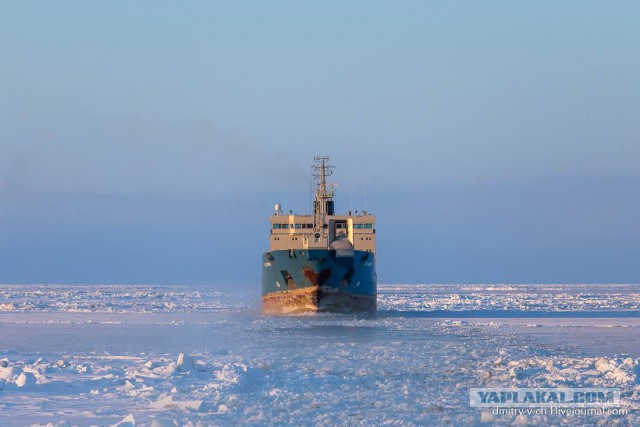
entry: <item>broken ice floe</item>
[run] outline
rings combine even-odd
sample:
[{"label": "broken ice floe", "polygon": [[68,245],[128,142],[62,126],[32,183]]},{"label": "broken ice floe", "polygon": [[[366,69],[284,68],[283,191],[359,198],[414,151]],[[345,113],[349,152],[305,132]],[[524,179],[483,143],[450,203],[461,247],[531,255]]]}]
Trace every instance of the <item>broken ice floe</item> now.
[{"label": "broken ice floe", "polygon": [[[640,386],[637,354],[618,356],[604,350],[595,357],[549,347],[520,335],[504,333],[503,321],[436,320],[418,316],[386,316],[391,310],[429,310],[432,305],[421,295],[407,295],[402,287],[381,287],[381,316],[367,319],[326,315],[302,319],[273,319],[255,315],[211,321],[206,328],[165,324],[143,327],[135,336],[135,325],[123,325],[120,316],[74,315],[73,321],[59,313],[41,315],[66,332],[96,331],[94,320],[116,331],[127,331],[128,337],[162,336],[168,330],[178,332],[165,341],[140,338],[139,342],[105,337],[105,348],[87,350],[80,339],[41,356],[23,349],[0,355],[0,372],[2,417],[24,417],[17,424],[46,424],[50,420],[41,414],[64,413],[72,424],[107,425],[124,421],[129,413],[137,425],[169,426],[206,424],[217,425],[263,424],[372,425],[396,424],[433,425],[518,425],[580,425],[580,419],[539,419],[535,417],[499,416],[468,409],[468,387],[483,386],[557,387],[566,385],[621,387],[624,407],[640,405]],[[533,289],[514,286],[461,286],[452,290],[433,288],[448,307],[554,307],[558,309],[589,307],[614,307],[614,300],[600,291],[581,289],[583,296],[568,304],[563,294],[570,294],[566,287],[545,285],[540,303],[533,302]],[[50,293],[40,304],[15,298],[17,312],[32,304],[34,311],[84,311],[90,298],[105,298],[91,309],[117,311],[145,297],[105,292],[80,296],[60,290],[58,297]],[[19,341],[24,331],[33,331],[34,340],[49,333],[52,325],[16,324],[12,344]],[[634,413],[611,420],[622,425],[640,425],[640,417]],[[195,293],[172,294],[166,290],[167,300],[196,298]],[[617,307],[630,307],[637,298],[633,295]],[[181,305],[163,305],[160,310],[181,310]],[[494,300],[471,294],[493,292]],[[189,309],[199,310],[199,301],[187,302]],[[19,313],[2,313],[9,319],[20,319]],[[70,301],[52,302],[62,294]],[[561,295],[555,307],[551,293]],[[152,310],[148,300],[140,310]],[[613,293],[631,291],[613,287]],[[147,323],[151,315],[137,316]],[[504,298],[496,294],[503,292],[511,293]]]},{"label": "broken ice floe", "polygon": [[[63,285],[7,285],[0,285],[0,311],[23,312],[76,312],[80,313],[117,312],[135,312],[146,313],[169,312],[222,312],[242,310],[248,308],[243,299],[227,293],[211,290],[201,291],[178,286],[171,287],[148,285],[79,285],[71,287]],[[88,318],[85,323],[94,324],[99,322]]]}]

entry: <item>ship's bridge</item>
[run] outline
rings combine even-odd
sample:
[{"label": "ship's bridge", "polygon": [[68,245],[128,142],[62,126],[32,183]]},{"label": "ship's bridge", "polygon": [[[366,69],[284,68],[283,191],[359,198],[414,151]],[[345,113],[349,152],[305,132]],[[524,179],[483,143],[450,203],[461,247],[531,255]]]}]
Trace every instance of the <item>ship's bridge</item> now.
[{"label": "ship's bridge", "polygon": [[325,179],[332,174],[333,166],[328,164],[328,157],[316,156],[314,160],[313,175],[317,182],[313,207],[313,214],[307,215],[283,214],[280,204],[275,205],[275,214],[270,217],[271,232],[270,245],[270,251],[289,250],[331,249],[336,251],[336,256],[353,256],[353,250],[375,253],[375,216],[365,210],[358,214],[357,210],[353,216],[351,210],[347,215],[336,215],[334,201],[334,184],[328,184]]},{"label": "ship's bridge", "polygon": [[[328,249],[338,247],[344,250],[347,241],[354,250],[365,251],[375,253],[375,215],[364,212],[360,214],[336,215],[326,215],[322,224],[314,225],[314,215],[277,214],[270,217],[271,232],[270,241],[270,251],[284,250]],[[336,243],[343,240],[341,244]]]}]

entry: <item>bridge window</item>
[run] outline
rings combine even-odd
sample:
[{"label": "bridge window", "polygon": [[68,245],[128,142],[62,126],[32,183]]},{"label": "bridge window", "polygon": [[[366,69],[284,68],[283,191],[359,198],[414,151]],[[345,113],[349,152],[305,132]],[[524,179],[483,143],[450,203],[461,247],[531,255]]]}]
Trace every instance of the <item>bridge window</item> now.
[{"label": "bridge window", "polygon": [[354,224],[353,228],[354,227],[356,229],[371,229],[373,228],[373,224],[369,223],[364,223],[366,224]]},{"label": "bridge window", "polygon": [[282,229],[287,229],[289,228],[289,224],[281,224],[282,228],[281,226]]},{"label": "bridge window", "polygon": [[281,224],[273,224],[273,229],[281,229]]}]

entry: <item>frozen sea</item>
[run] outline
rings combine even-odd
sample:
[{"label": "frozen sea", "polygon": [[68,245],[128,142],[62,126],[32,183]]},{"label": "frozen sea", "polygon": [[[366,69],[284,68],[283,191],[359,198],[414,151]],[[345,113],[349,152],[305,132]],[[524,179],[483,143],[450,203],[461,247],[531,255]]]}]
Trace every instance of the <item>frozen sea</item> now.
[{"label": "frozen sea", "polygon": [[[203,287],[135,285],[0,285],[0,426],[49,425],[312,425],[640,425],[640,413],[635,410],[640,402],[640,285],[380,285],[377,316],[319,315],[268,318],[260,313],[259,296],[217,291]],[[564,416],[550,415],[496,415],[469,406],[470,387],[620,387],[625,415]]]}]

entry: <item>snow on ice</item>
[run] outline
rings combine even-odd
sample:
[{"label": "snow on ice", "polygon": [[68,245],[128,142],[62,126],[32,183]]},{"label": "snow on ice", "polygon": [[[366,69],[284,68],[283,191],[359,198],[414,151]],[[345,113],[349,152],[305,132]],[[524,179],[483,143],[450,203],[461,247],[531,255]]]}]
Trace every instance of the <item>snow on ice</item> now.
[{"label": "snow on ice", "polygon": [[[640,402],[640,362],[636,345],[640,338],[638,317],[586,317],[555,320],[553,312],[605,310],[620,313],[633,309],[640,299],[634,285],[612,287],[543,285],[380,286],[379,315],[372,317],[321,315],[276,318],[263,316],[246,302],[231,295],[179,287],[41,286],[1,285],[0,293],[13,308],[0,313],[0,425],[81,425],[152,426],[257,424],[262,425],[527,425],[640,424],[640,417],[633,410]],[[568,417],[545,415],[501,415],[469,407],[469,387],[620,387],[623,407],[632,411],[627,415]],[[487,312],[539,310],[540,318],[488,317]],[[619,336],[615,349],[603,344],[585,348],[581,336],[597,343],[604,336]],[[454,315],[471,311],[481,314],[478,318]],[[435,317],[431,310],[447,310],[450,314]]]}]

